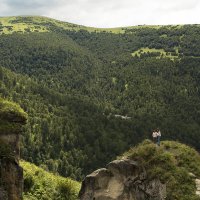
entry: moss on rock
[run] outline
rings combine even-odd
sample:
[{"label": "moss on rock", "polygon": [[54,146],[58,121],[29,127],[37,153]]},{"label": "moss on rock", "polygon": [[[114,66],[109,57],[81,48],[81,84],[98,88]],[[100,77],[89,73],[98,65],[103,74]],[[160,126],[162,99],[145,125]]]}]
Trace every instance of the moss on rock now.
[{"label": "moss on rock", "polygon": [[167,184],[167,200],[189,200],[187,199],[194,200],[199,200],[200,197],[196,195],[196,188],[195,179],[190,176],[191,171],[196,177],[200,177],[200,157],[199,153],[192,148],[183,144],[177,142],[171,141],[166,141],[162,142],[160,148],[149,140],[145,140],[144,142],[135,147],[131,149],[123,155],[123,158],[128,158],[133,160],[137,160],[147,171],[148,179],[151,180],[158,178],[161,182]]},{"label": "moss on rock", "polygon": [[1,98],[0,99],[0,134],[17,134],[21,132],[21,125],[25,123],[27,119],[27,114],[16,104],[5,100]]},{"label": "moss on rock", "polygon": [[13,199],[17,200],[22,199],[23,174],[23,169],[18,165],[19,155],[19,142],[20,134],[22,129],[22,125],[26,122],[27,114],[17,105],[15,103],[9,102],[0,98],[0,184],[1,182],[0,189],[0,199]]},{"label": "moss on rock", "polygon": [[1,97],[0,99],[0,119],[6,121],[18,123],[25,123],[25,122],[27,119],[27,115],[23,110],[21,107],[16,104],[15,103],[4,100]]}]

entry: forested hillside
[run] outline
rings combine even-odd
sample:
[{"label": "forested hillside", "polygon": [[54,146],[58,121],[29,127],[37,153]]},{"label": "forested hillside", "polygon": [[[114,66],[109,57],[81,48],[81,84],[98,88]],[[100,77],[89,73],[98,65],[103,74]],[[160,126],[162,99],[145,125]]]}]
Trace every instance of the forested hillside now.
[{"label": "forested hillside", "polygon": [[[22,155],[24,159],[65,176],[70,176],[80,180],[86,174],[103,165],[135,144],[146,138],[151,137],[151,130],[159,126],[163,134],[163,138],[168,139],[179,140],[200,149],[199,141],[200,119],[200,25],[164,26],[142,26],[113,29],[98,29],[85,27],[57,21],[52,19],[37,17],[14,17],[12,18],[0,18],[0,96],[18,102],[29,115],[28,122],[22,144]],[[120,116],[129,116],[124,119]]]}]

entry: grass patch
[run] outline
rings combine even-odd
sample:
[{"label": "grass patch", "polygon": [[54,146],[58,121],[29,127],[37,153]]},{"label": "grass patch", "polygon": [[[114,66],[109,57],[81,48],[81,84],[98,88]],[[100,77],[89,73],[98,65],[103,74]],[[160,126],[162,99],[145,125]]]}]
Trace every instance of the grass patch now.
[{"label": "grass patch", "polygon": [[29,22],[21,20],[17,20],[21,17],[4,17],[0,18],[0,23],[2,27],[3,27],[1,32],[0,33],[1,34],[11,34],[15,32],[25,33],[26,32],[48,32],[47,28],[43,25],[39,25],[39,26],[33,22]]},{"label": "grass patch", "polygon": [[156,56],[157,59],[166,58],[168,58],[173,61],[177,59],[179,59],[179,57],[178,48],[175,49],[176,53],[176,55],[172,55],[174,54],[171,52],[167,52],[163,49],[159,49],[144,47],[146,48],[141,48],[135,51],[131,54],[134,57],[141,57],[143,55]]}]

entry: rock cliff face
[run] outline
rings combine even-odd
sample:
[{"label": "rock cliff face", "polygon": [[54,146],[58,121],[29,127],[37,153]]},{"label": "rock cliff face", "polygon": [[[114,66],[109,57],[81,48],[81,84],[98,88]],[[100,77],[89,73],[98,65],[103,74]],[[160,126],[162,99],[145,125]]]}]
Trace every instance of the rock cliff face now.
[{"label": "rock cliff face", "polygon": [[23,171],[19,164],[19,140],[21,132],[22,125],[26,122],[26,114],[16,105],[12,103],[0,99],[0,200],[22,200],[23,184]]},{"label": "rock cliff face", "polygon": [[123,160],[116,160],[108,164],[106,168],[100,169],[87,176],[83,182],[81,190],[79,195],[81,200],[149,200],[164,200],[166,197],[166,185],[161,183],[158,179],[148,181],[147,176],[145,169],[138,165],[138,163],[134,161],[127,159]]},{"label": "rock cliff face", "polygon": [[1,181],[0,186],[0,199],[3,200],[20,200],[22,199],[23,185],[23,171],[22,169],[17,162],[6,159],[1,159],[0,168],[0,177]]},{"label": "rock cliff face", "polygon": [[188,146],[174,141],[162,141],[159,147],[149,140],[145,140],[122,155],[119,160],[116,160],[108,164],[106,168],[100,169],[87,176],[83,182],[79,196],[81,200],[153,200],[176,199],[200,200],[200,153]]}]

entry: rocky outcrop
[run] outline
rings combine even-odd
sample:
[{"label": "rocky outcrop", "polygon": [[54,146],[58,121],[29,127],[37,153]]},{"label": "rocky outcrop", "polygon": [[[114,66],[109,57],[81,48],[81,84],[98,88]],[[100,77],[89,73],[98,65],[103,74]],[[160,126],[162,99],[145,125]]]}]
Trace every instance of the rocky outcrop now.
[{"label": "rocky outcrop", "polygon": [[22,169],[17,162],[6,159],[1,159],[0,168],[0,181],[1,179],[0,187],[0,200],[20,200],[22,199],[23,185],[23,171]]},{"label": "rocky outcrop", "polygon": [[164,200],[166,197],[166,185],[161,183],[159,179],[151,180],[147,180],[147,175],[145,169],[140,166],[137,162],[127,159],[122,160],[116,160],[108,164],[106,168],[100,169],[87,176],[83,182],[79,196],[81,200]]},{"label": "rocky outcrop", "polygon": [[26,114],[16,105],[12,103],[0,99],[0,200],[22,200],[23,184],[23,171],[19,164],[19,156],[20,152],[19,145],[19,140],[22,129],[22,125],[26,122]]}]

